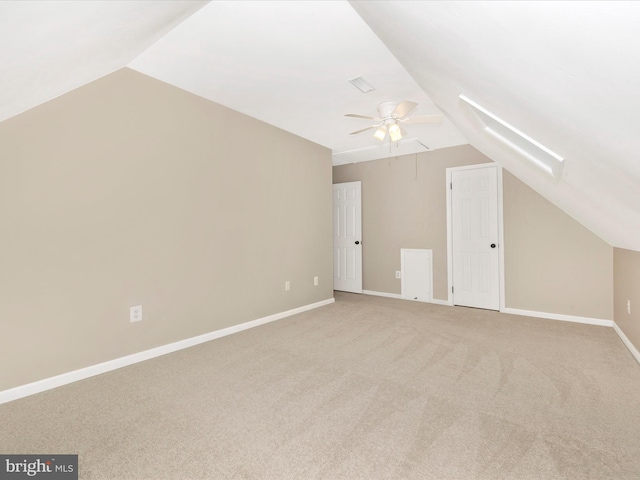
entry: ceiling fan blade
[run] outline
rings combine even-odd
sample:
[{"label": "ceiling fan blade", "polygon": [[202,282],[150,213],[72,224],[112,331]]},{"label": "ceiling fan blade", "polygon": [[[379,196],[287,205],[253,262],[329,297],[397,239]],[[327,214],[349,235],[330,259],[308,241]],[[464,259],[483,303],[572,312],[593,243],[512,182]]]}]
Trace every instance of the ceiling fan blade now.
[{"label": "ceiling fan blade", "polygon": [[358,134],[371,129],[376,128],[379,126],[377,125],[374,125],[367,127],[360,130],[355,131],[350,133],[349,135],[353,135]]},{"label": "ceiling fan blade", "polygon": [[366,119],[370,119],[372,120],[376,119],[375,117],[363,115],[357,114],[345,114],[345,116],[350,117]]},{"label": "ceiling fan blade", "polygon": [[403,138],[407,136],[407,133],[405,129],[399,124],[398,125]]},{"label": "ceiling fan blade", "polygon": [[443,121],[443,115],[439,114],[432,115],[418,115],[406,118],[407,119],[400,119],[403,123],[408,124],[422,124],[439,123]]},{"label": "ceiling fan blade", "polygon": [[409,101],[403,101],[397,105],[393,112],[392,111],[392,116],[399,119],[404,117],[414,109],[417,105],[417,103]]}]

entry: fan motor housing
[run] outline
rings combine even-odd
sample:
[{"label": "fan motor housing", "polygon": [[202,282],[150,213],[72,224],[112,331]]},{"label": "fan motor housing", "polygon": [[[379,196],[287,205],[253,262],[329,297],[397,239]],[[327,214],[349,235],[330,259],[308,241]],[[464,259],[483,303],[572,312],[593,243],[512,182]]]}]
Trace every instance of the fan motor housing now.
[{"label": "fan motor housing", "polygon": [[392,115],[393,112],[397,106],[397,102],[392,101],[388,101],[379,104],[377,108],[381,119],[393,118]]}]

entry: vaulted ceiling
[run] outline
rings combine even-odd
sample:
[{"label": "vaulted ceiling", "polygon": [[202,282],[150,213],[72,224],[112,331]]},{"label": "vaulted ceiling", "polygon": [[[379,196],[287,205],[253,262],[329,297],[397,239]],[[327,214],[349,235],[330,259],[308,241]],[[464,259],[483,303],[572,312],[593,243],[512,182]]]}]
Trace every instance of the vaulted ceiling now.
[{"label": "vaulted ceiling", "polygon": [[[471,143],[613,246],[640,250],[640,80],[640,2],[550,2],[302,1],[86,1],[0,1],[0,122],[126,66],[331,148],[337,164]],[[371,124],[368,120],[343,116],[348,112],[377,116],[376,105],[387,100],[418,102],[417,114],[444,113],[442,124],[406,125],[407,135],[399,145],[381,144],[368,133],[348,135]],[[563,158],[557,176],[549,175],[516,150],[490,135],[482,121],[461,95],[475,102],[512,127]],[[363,94],[347,81],[362,75],[376,90]]]}]

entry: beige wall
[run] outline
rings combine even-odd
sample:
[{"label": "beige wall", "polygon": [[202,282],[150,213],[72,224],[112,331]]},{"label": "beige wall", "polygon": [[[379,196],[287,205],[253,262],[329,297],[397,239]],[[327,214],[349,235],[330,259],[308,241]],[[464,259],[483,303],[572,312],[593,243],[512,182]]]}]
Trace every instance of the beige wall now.
[{"label": "beige wall", "polygon": [[[616,323],[638,350],[640,350],[640,252],[615,248],[614,251],[614,320]],[[627,300],[631,300],[631,313],[629,314],[627,308]]]},{"label": "beige wall", "polygon": [[[611,247],[507,172],[504,172],[505,283],[507,307],[541,312],[612,319],[613,289],[612,285],[613,255]],[[446,300],[447,296],[446,208],[445,172],[448,167],[491,162],[470,145],[418,154],[401,157],[334,167],[334,183],[362,180],[363,206],[363,289],[400,294],[400,280],[395,279],[394,272],[400,269],[400,248],[420,248],[433,249],[434,299]]]},{"label": "beige wall", "polygon": [[612,320],[613,316],[613,248],[601,239],[509,173],[503,170],[504,235],[505,241],[505,288],[506,306],[512,308]]},{"label": "beige wall", "polygon": [[434,298],[446,300],[447,296],[446,177],[446,168],[474,164],[491,162],[491,160],[469,145],[455,147],[399,157],[333,167],[333,182],[337,183],[361,180],[362,184],[363,258],[363,289],[374,291],[399,294],[401,290],[400,280],[395,279],[395,271],[400,270],[400,248],[433,249]]},{"label": "beige wall", "polygon": [[[332,298],[331,151],[278,129],[135,72],[124,69],[0,124],[0,239],[0,324],[0,391],[12,387],[315,302]],[[142,304],[144,321],[129,324],[129,306]],[[284,292],[284,280],[291,280],[291,292]],[[312,287],[314,275],[320,276],[320,287]]]}]

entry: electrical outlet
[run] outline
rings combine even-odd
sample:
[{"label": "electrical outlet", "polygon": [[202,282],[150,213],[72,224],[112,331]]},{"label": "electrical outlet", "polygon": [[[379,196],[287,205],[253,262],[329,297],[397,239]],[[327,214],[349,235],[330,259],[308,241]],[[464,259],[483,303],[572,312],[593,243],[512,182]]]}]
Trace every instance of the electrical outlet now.
[{"label": "electrical outlet", "polygon": [[138,322],[142,320],[142,306],[141,305],[137,306],[130,307],[130,321],[131,323],[136,322]]},{"label": "electrical outlet", "polygon": [[631,303],[629,299],[627,299],[627,311],[630,316],[631,313]]},{"label": "electrical outlet", "polygon": [[401,271],[395,271],[395,278],[397,279],[401,279]]},{"label": "electrical outlet", "polygon": [[313,282],[314,286],[318,286],[319,284],[319,278],[318,276],[314,276],[314,278]]},{"label": "electrical outlet", "polygon": [[288,281],[285,281],[285,291],[290,291],[290,281],[286,280]]}]

